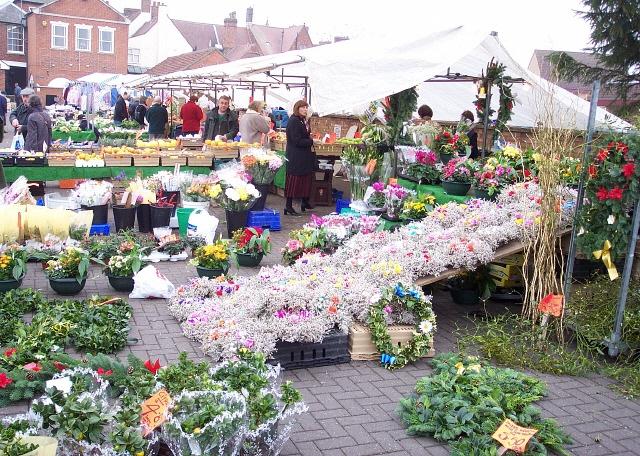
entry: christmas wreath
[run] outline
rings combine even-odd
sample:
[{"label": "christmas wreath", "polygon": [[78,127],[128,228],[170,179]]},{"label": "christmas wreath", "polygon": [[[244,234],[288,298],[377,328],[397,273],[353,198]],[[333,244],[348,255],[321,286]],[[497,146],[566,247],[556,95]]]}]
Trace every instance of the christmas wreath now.
[{"label": "christmas wreath", "polygon": [[[492,59],[487,66],[486,74],[483,73],[482,77],[478,84],[478,94],[476,95],[475,106],[479,121],[484,123],[486,103],[486,96],[490,86],[496,85],[499,90],[499,107],[493,136],[493,140],[497,139],[498,135],[503,131],[507,123],[512,117],[514,101],[514,96],[512,92],[512,85],[504,81],[505,77],[506,65],[496,62]],[[489,118],[496,112],[489,107]]]},{"label": "christmas wreath", "polygon": [[[385,288],[377,302],[370,308],[368,321],[372,340],[381,355],[381,362],[383,366],[389,369],[399,368],[415,361],[428,352],[431,346],[434,332],[436,328],[435,317],[431,305],[431,298],[424,295],[420,290],[413,288],[407,288],[399,283],[394,287]],[[416,328],[412,339],[400,347],[393,345],[387,326],[394,321],[394,313],[405,319],[407,312],[413,317]]]}]

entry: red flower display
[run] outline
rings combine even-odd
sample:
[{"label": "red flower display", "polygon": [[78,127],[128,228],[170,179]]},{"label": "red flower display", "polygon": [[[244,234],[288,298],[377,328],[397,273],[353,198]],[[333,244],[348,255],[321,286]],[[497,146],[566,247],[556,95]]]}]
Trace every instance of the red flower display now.
[{"label": "red flower display", "polygon": [[5,349],[4,355],[8,358],[12,357],[17,351],[17,349],[15,348],[10,348],[6,350]]},{"label": "red flower display", "polygon": [[622,172],[625,177],[628,178],[632,177],[635,173],[635,164],[632,162],[631,162],[624,164],[622,167]]},{"label": "red flower display", "polygon": [[597,160],[598,160],[601,162],[605,161],[608,157],[608,155],[609,153],[607,149],[602,149],[598,152],[597,156]]},{"label": "red flower display", "polygon": [[42,370],[42,368],[40,364],[35,362],[31,362],[23,366],[24,369],[32,372],[36,372],[36,373]]},{"label": "red flower display", "polygon": [[105,369],[101,368],[102,367],[98,368],[96,372],[100,375],[107,376],[109,376],[113,374],[112,370],[104,370]]},{"label": "red flower display", "polygon": [[623,191],[620,187],[615,187],[609,191],[608,194],[608,198],[614,200],[622,200],[623,195]]},{"label": "red flower display", "polygon": [[145,361],[144,366],[154,375],[156,375],[157,371],[161,368],[159,360],[158,358],[153,364],[150,360]]},{"label": "red flower display", "polygon": [[595,178],[596,177],[598,173],[598,169],[597,166],[593,165],[589,165],[588,170],[589,175],[591,178]]},{"label": "red flower display", "polygon": [[0,389],[4,389],[8,387],[13,381],[14,380],[10,378],[4,373],[0,373]]},{"label": "red flower display", "polygon": [[53,364],[56,369],[61,372],[65,370],[66,368],[66,366],[60,362],[56,361],[54,361]]},{"label": "red flower display", "polygon": [[625,155],[628,153],[629,149],[628,145],[622,142],[617,142],[616,145],[616,150],[624,155]]},{"label": "red flower display", "polygon": [[596,193],[598,200],[602,201],[606,201],[608,198],[608,190],[604,187],[600,187]]}]

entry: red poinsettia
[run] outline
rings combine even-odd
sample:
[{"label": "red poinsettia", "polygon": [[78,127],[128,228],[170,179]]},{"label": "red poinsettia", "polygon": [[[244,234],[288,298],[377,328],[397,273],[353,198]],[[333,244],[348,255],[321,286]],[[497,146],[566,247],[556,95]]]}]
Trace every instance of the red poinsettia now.
[{"label": "red poinsettia", "polygon": [[101,367],[99,368],[98,368],[96,372],[100,375],[107,376],[113,375],[112,374],[112,370],[106,370]]},{"label": "red poinsettia", "polygon": [[54,361],[53,364],[56,369],[61,372],[65,370],[66,368],[66,366],[62,363],[58,361]]},{"label": "red poinsettia", "polygon": [[598,171],[598,170],[597,166],[593,165],[589,165],[588,170],[589,175],[592,179],[593,178],[597,177]]},{"label": "red poinsettia", "polygon": [[625,177],[628,178],[632,177],[635,173],[635,164],[632,162],[631,162],[624,164],[622,167],[622,172]]},{"label": "red poinsettia", "polygon": [[153,364],[150,360],[145,360],[144,366],[154,375],[156,375],[157,371],[161,368],[159,360],[158,358]]},{"label": "red poinsettia", "polygon": [[8,377],[5,373],[0,373],[0,389],[4,389],[8,387],[13,381],[13,379]]},{"label": "red poinsettia", "polygon": [[34,362],[32,362],[23,366],[24,369],[33,372],[38,372],[42,370],[42,366],[38,363]]},{"label": "red poinsettia", "polygon": [[608,157],[609,152],[608,151],[607,149],[600,149],[597,155],[597,160],[601,161],[599,162],[604,162]]},{"label": "red poinsettia", "polygon": [[623,194],[623,190],[620,188],[616,186],[608,192],[608,199],[617,200],[622,200]]},{"label": "red poinsettia", "polygon": [[252,229],[256,231],[254,232],[248,228],[245,228],[244,231],[237,244],[239,248],[242,248],[248,244],[252,237],[261,235],[264,229],[260,228],[257,227]]},{"label": "red poinsettia", "polygon": [[617,142],[615,147],[617,151],[623,153],[621,154],[625,155],[628,153],[629,149],[628,145],[622,142]]},{"label": "red poinsettia", "polygon": [[10,348],[4,351],[4,355],[8,358],[12,357],[17,351],[17,349],[15,348]]},{"label": "red poinsettia", "polygon": [[608,190],[604,187],[600,187],[596,193],[598,200],[602,201],[606,201],[608,198]]}]

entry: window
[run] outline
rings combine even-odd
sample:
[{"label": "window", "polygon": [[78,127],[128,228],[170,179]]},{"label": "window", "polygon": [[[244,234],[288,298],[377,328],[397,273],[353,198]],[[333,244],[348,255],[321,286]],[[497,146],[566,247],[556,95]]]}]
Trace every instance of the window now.
[{"label": "window", "polygon": [[114,53],[114,33],[115,29],[107,27],[99,27],[99,52],[104,53]]},{"label": "window", "polygon": [[60,22],[51,22],[52,37],[51,44],[52,49],[68,49],[67,40],[68,24]]},{"label": "window", "polygon": [[128,64],[131,65],[138,65],[140,62],[140,49],[133,48],[129,48],[128,51]]},{"label": "window", "polygon": [[91,51],[91,26],[83,25],[75,25],[76,33],[76,51],[89,52]]},{"label": "window", "polygon": [[8,53],[15,53],[24,54],[24,28],[21,26],[7,26],[7,49]]}]

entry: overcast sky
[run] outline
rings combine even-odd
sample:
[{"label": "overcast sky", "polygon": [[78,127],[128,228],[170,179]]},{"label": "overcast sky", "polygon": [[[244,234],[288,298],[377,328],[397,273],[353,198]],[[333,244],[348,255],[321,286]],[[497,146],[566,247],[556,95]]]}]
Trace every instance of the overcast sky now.
[{"label": "overcast sky", "polygon": [[[338,35],[354,37],[372,33],[381,28],[389,29],[410,27],[423,34],[452,26],[469,25],[487,31],[497,31],[503,44],[519,63],[526,67],[534,49],[580,50],[588,46],[590,26],[574,12],[582,7],[579,0],[511,0],[473,1],[468,0],[442,1],[424,0],[420,1],[398,0],[387,1],[321,0],[317,1],[301,0],[252,0],[164,0],[169,14],[172,18],[221,24],[230,11],[236,11],[239,25],[244,25],[247,7],[254,6],[254,23],[281,26],[307,24],[313,41],[317,42]],[[140,0],[110,0],[111,5],[121,9],[125,6],[139,8]]]}]

